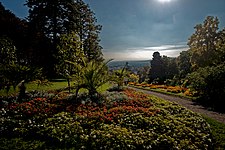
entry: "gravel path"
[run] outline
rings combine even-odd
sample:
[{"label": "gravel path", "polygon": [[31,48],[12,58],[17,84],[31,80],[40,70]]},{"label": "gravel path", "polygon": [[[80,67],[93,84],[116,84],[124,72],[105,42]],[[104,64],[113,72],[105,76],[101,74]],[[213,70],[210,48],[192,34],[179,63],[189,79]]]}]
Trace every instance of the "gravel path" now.
[{"label": "gravel path", "polygon": [[200,114],[205,115],[222,123],[225,124],[225,114],[212,111],[208,110],[202,106],[198,105],[195,103],[191,101],[184,98],[182,98],[174,96],[164,94],[156,92],[145,90],[134,88],[132,88],[138,91],[141,91],[147,94],[154,95],[158,97],[169,101],[178,103],[179,105],[183,106],[192,111]]}]

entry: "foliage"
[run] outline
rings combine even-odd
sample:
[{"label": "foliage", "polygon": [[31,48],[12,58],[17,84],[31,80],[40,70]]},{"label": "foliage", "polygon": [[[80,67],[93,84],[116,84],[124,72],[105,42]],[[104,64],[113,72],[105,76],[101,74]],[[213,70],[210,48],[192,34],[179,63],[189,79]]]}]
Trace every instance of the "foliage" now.
[{"label": "foliage", "polygon": [[[22,144],[23,147],[27,147],[27,145],[36,145],[36,149],[68,149],[72,148],[81,149],[107,149],[111,148],[116,149],[168,149],[168,147],[172,149],[213,149],[212,140],[209,126],[202,117],[176,104],[164,101],[164,100],[128,89],[120,93],[116,92],[112,93],[108,92],[104,94],[101,104],[97,105],[89,100],[76,105],[69,102],[65,96],[59,95],[52,98],[37,98],[30,101],[19,104],[14,107],[2,108],[0,112],[1,122],[4,126],[0,131],[2,137],[0,138],[1,146],[5,146],[7,137],[11,141],[19,137],[18,144]],[[11,147],[17,147],[16,141],[12,143]],[[27,115],[29,110],[35,113]],[[43,112],[48,108],[53,111]],[[17,109],[21,107],[24,106],[24,109]],[[35,111],[36,108],[40,111]]]},{"label": "foliage", "polygon": [[205,78],[207,77],[210,70],[210,67],[205,67],[207,68],[199,68],[197,71],[193,72],[187,76],[187,81],[188,79],[189,87],[192,89],[190,90],[194,90],[198,92],[198,95],[203,95],[203,90],[206,86]]},{"label": "foliage", "polygon": [[225,146],[225,126],[224,124],[217,121],[208,117],[204,116],[204,119],[208,122],[210,126],[212,131],[213,139],[215,142],[215,149],[223,149]]},{"label": "foliage", "polygon": [[151,82],[157,79],[158,79],[160,84],[161,83],[164,81],[165,73],[164,67],[163,65],[163,61],[161,56],[159,52],[154,52],[153,54],[153,58],[151,62],[151,67],[149,72],[149,76],[150,82]]},{"label": "foliage", "polygon": [[[0,5],[0,20],[1,24],[0,33],[1,37],[6,37],[8,41],[9,38],[11,43],[12,41],[13,46],[14,46],[15,46],[17,51],[13,54],[16,54],[17,60],[17,61],[22,62],[22,61],[27,63],[27,59],[28,59],[30,53],[28,53],[29,46],[30,40],[27,36],[27,22],[15,16],[10,10],[6,10],[2,4],[1,2]],[[5,41],[1,38],[2,41],[1,42]],[[0,59],[1,61],[2,59],[2,58]],[[2,54],[1,57],[3,56]]]},{"label": "foliage", "polygon": [[49,80],[45,79],[39,79],[41,80],[36,80],[32,82],[37,85],[37,89],[40,87],[47,86],[51,86],[52,84]]},{"label": "foliage", "polygon": [[178,74],[178,68],[176,60],[176,58],[166,57],[168,56],[163,56],[162,58],[164,70],[165,72],[165,77],[163,78],[168,79],[173,79],[174,76]]},{"label": "foliage", "polygon": [[28,19],[30,23],[30,28],[34,30],[45,34],[51,41],[52,51],[52,55],[56,55],[57,53],[56,49],[59,37],[64,34],[67,34],[73,32],[77,33],[82,43],[82,48],[84,48],[85,54],[89,60],[94,59],[101,59],[102,55],[101,50],[102,49],[99,43],[99,39],[98,35],[102,27],[96,24],[97,20],[94,16],[94,14],[89,7],[83,0],[75,1],[71,1],[57,0],[53,1],[43,0],[26,0],[26,4],[29,10],[29,14]]},{"label": "foliage", "polygon": [[16,53],[16,49],[14,45],[13,44],[13,43],[9,38],[5,37],[0,37],[0,62],[1,68],[6,65],[6,66],[12,64],[14,64],[17,60]]},{"label": "foliage", "polygon": [[122,69],[114,70],[112,76],[111,81],[116,82],[118,91],[120,89],[121,89],[126,79],[128,83],[129,70],[128,72],[128,63],[126,63]]},{"label": "foliage", "polygon": [[72,32],[69,34],[61,35],[59,44],[58,45],[58,53],[57,58],[58,62],[56,66],[57,73],[67,79],[69,91],[70,93],[70,81],[72,77],[72,74],[75,74],[73,73],[79,70],[76,70],[73,64],[66,62],[69,61],[74,62],[79,64],[82,60],[80,60],[84,57],[84,53],[82,48],[81,47],[81,42],[78,35],[76,33]]},{"label": "foliage", "polygon": [[8,79],[6,71],[10,68],[9,67],[15,64],[17,60],[16,54],[16,50],[14,45],[13,44],[11,40],[6,37],[0,37],[0,90],[5,88],[6,86],[10,86],[9,79]]},{"label": "foliage", "polygon": [[191,68],[190,55],[190,51],[182,51],[178,57],[177,59],[178,67],[180,78],[185,78],[187,74],[191,72]]},{"label": "foliage", "polygon": [[26,66],[22,66],[17,64],[13,64],[13,65],[8,66],[8,68],[5,68],[4,72],[3,70],[4,77],[8,82],[8,83],[14,87],[14,90],[18,84],[19,83],[23,80],[25,80],[27,82],[31,81],[40,77],[42,72],[41,73],[41,69],[37,68],[28,67]]},{"label": "foliage", "polygon": [[66,61],[69,63],[73,65],[76,70],[76,71],[72,76],[72,77],[74,80],[74,85],[76,89],[76,95],[77,95],[80,89],[83,88],[88,90],[89,94],[92,98],[90,99],[95,100],[97,100],[98,93],[97,90],[98,88],[108,82],[110,78],[108,75],[108,72],[107,63],[112,60],[110,60],[105,62],[98,62],[95,60],[88,61],[88,59],[83,57],[81,60],[81,62],[74,62]]},{"label": "foliage", "polygon": [[137,82],[141,83],[144,82],[148,80],[148,75],[150,67],[151,66],[145,66],[140,68],[139,66],[137,74],[139,77],[139,81]]},{"label": "foliage", "polygon": [[129,76],[129,81],[132,82],[138,82],[139,80],[139,76],[135,74],[131,73]]},{"label": "foliage", "polygon": [[159,52],[154,52],[153,55],[153,59],[151,61],[151,67],[149,71],[149,83],[159,84],[163,84],[165,80],[173,79],[175,75],[179,74],[178,73],[178,69],[177,62],[176,58],[173,58],[165,56],[162,57]]},{"label": "foliage", "polygon": [[219,40],[217,44],[217,47],[216,47],[219,54],[218,57],[216,64],[217,62],[218,64],[225,61],[225,28],[222,29],[224,30],[219,31],[218,33],[219,39],[218,37]]},{"label": "foliage", "polygon": [[188,44],[190,48],[191,58],[191,62],[193,67],[195,68],[202,67],[211,66],[217,61],[219,53],[218,52],[216,46],[217,48],[217,44],[219,41],[218,37],[219,21],[217,17],[208,16],[205,20],[203,24],[199,24],[195,26],[195,32],[189,39]]},{"label": "foliage", "polygon": [[27,80],[25,81],[27,82],[36,78],[40,76],[42,70],[34,67],[29,67],[25,65],[21,65],[18,61],[16,53],[16,49],[11,40],[7,38],[3,37],[5,38],[0,38],[0,73],[0,79],[1,83],[0,88],[1,89],[6,87],[8,92],[10,88],[10,86],[13,86],[14,88],[15,89],[18,83],[19,83],[23,80]]},{"label": "foliage", "polygon": [[225,93],[224,89],[225,85],[225,65],[223,64],[222,64],[215,67],[211,67],[201,68],[198,70],[192,73],[188,76],[188,78],[190,85],[194,90],[198,92],[201,97],[199,100],[203,105],[207,105],[215,109],[220,111],[224,111],[224,105],[222,105],[224,100]]},{"label": "foliage", "polygon": [[216,67],[212,67],[212,68],[211,72],[209,72],[205,79],[206,85],[206,86],[203,90],[204,94],[203,97],[206,102],[207,103],[212,107],[218,110],[223,111],[224,111],[224,105],[225,88],[224,90],[225,84],[225,65],[223,64],[217,66]]},{"label": "foliage", "polygon": [[197,95],[196,91],[194,91],[189,88],[187,88],[183,86],[177,86],[165,85],[151,84],[143,83],[139,84],[131,82],[127,83],[131,86],[135,86],[137,88],[143,89],[150,90],[166,94],[177,96],[188,98],[192,99],[193,98],[197,96]]}]

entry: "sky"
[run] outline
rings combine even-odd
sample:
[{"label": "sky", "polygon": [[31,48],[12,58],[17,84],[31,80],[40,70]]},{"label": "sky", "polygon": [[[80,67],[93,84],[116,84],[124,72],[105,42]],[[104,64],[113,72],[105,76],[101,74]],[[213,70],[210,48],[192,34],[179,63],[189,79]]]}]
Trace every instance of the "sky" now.
[{"label": "sky", "polygon": [[[194,32],[194,26],[203,22],[207,16],[215,16],[219,18],[220,22],[220,29],[225,28],[225,0],[84,0],[90,7],[95,14],[99,24],[103,27],[100,35],[101,43],[100,43],[103,48],[103,54],[106,59],[112,58],[116,60],[148,60],[152,58],[153,52],[158,51],[161,55],[165,55],[169,57],[177,57],[180,52],[188,49],[187,43],[188,39]],[[12,11],[17,17],[24,18],[29,14],[25,5],[24,7],[25,0],[0,0],[6,8]]]}]

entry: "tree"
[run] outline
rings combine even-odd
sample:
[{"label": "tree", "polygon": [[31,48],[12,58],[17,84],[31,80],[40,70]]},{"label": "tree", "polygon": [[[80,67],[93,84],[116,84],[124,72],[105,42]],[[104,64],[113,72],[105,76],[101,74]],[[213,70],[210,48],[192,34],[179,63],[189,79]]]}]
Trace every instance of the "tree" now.
[{"label": "tree", "polygon": [[200,67],[197,71],[193,72],[187,76],[188,81],[190,85],[189,86],[191,89],[197,92],[199,97],[197,100],[202,104],[208,106],[217,110],[225,112],[224,111],[224,99],[225,93],[224,89],[225,85],[225,64],[223,63],[221,64],[216,66],[201,68]]},{"label": "tree", "polygon": [[58,45],[58,52],[57,56],[58,62],[56,66],[57,73],[58,73],[67,79],[69,90],[70,93],[70,81],[74,72],[80,71],[78,70],[80,69],[76,70],[73,64],[67,62],[73,62],[78,64],[82,62],[82,58],[84,57],[84,53],[82,48],[81,47],[81,42],[79,37],[76,33],[72,32],[69,34],[61,35],[59,44]]},{"label": "tree", "polygon": [[204,98],[204,99],[209,105],[210,106],[220,111],[221,111],[225,112],[224,107],[225,88],[225,64],[223,63],[214,67],[212,67],[210,72],[208,72],[208,76],[206,76],[205,81],[206,85],[203,89],[204,94],[202,95]]},{"label": "tree", "polygon": [[18,84],[19,83],[23,80],[25,80],[27,82],[38,77],[41,73],[41,69],[39,69],[35,67],[30,67],[23,65],[21,65],[18,61],[16,53],[16,48],[12,43],[12,42],[9,38],[5,37],[0,37],[0,80],[1,82],[0,89],[6,86],[9,87],[12,85],[14,88],[15,89]]},{"label": "tree", "polygon": [[222,105],[224,102],[225,90],[224,92],[225,82],[225,67],[224,63],[225,59],[225,29],[218,31],[219,20],[216,18],[210,16],[206,18],[203,24],[200,24],[195,27],[196,30],[189,40],[190,52],[190,59],[192,64],[192,68],[194,71],[187,75],[188,82],[190,87],[196,91],[200,95],[198,101],[205,105],[207,105],[221,111],[224,111],[224,105]]},{"label": "tree", "polygon": [[148,75],[150,67],[151,66],[145,66],[143,67],[139,67],[138,70],[137,74],[139,77],[139,82],[138,80],[139,83],[146,82],[148,82],[146,80],[148,79]]},{"label": "tree", "polygon": [[91,11],[91,10],[87,4],[86,4],[81,0],[77,0],[76,4],[77,5],[72,8],[76,8],[77,18],[73,21],[77,22],[75,29],[78,34],[79,35],[82,42],[82,46],[84,50],[85,54],[88,59],[89,60],[93,60],[93,59],[102,61],[103,60],[102,55],[102,51],[101,53],[102,48],[99,43],[100,42],[99,35],[100,32],[102,28],[102,26],[97,24],[97,20],[94,15],[93,11]]},{"label": "tree", "polygon": [[164,70],[165,72],[165,77],[163,78],[167,79],[171,79],[176,75],[178,74],[178,68],[176,58],[166,57],[168,56],[163,56],[162,58]]},{"label": "tree", "polygon": [[180,78],[184,78],[187,74],[191,72],[191,67],[190,56],[190,52],[188,51],[182,51],[178,57],[177,60],[178,67]]},{"label": "tree", "polygon": [[165,71],[163,62],[162,57],[161,57],[159,52],[154,52],[153,55],[153,59],[151,61],[151,67],[149,73],[149,78],[151,83],[154,80],[159,80],[159,83],[163,83],[165,76]]},{"label": "tree", "polygon": [[219,31],[218,36],[218,40],[217,47],[216,47],[219,54],[216,56],[218,56],[217,59],[217,64],[219,64],[223,62],[225,62],[225,28],[222,29],[224,30]]},{"label": "tree", "polygon": [[90,9],[88,5],[81,0],[57,0],[53,1],[45,0],[27,0],[26,3],[29,9],[29,14],[28,18],[30,25],[33,30],[40,31],[46,35],[52,42],[52,55],[57,54],[57,43],[61,34],[68,34],[72,32],[76,32],[80,37],[82,44],[82,48],[84,49],[85,55],[90,59],[88,60],[95,59],[100,59],[102,56],[101,50],[101,46],[99,46],[99,39],[98,35],[102,27],[96,24],[97,20],[94,16],[94,14]]},{"label": "tree", "polygon": [[12,40],[8,39],[10,38],[4,37],[0,37],[0,63],[1,67],[11,65],[9,64],[13,64],[17,61],[16,56],[16,47],[13,45]]},{"label": "tree", "polygon": [[210,66],[214,65],[218,56],[218,52],[216,46],[218,42],[218,29],[219,21],[217,17],[208,16],[204,22],[203,24],[199,24],[195,26],[195,33],[189,38],[188,42],[189,48],[190,46],[191,60],[192,66],[195,68]]},{"label": "tree", "polygon": [[21,19],[17,17],[10,11],[5,9],[3,5],[0,2],[0,19],[1,25],[0,32],[0,36],[8,37],[16,48],[16,55],[18,63],[25,64],[29,63],[29,57],[30,53],[28,44],[30,39],[27,34],[28,32],[28,25],[27,21]]},{"label": "tree", "polygon": [[0,37],[0,84],[1,82],[0,87],[0,89],[5,88],[5,86],[9,86],[10,84],[7,76],[5,72],[6,72],[6,71],[11,65],[15,64],[17,60],[16,57],[16,49],[14,45],[13,45],[11,40],[9,38],[5,37]]}]

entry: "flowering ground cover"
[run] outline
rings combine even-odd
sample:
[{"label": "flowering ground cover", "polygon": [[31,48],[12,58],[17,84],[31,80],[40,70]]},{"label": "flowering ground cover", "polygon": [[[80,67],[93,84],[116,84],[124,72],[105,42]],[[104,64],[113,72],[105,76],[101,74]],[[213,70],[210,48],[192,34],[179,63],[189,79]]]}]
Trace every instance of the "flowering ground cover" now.
[{"label": "flowering ground cover", "polygon": [[83,95],[78,98],[79,103],[73,99],[73,95],[62,92],[58,93],[50,92],[41,96],[38,94],[32,96],[25,102],[19,104],[15,102],[7,103],[1,108],[0,115],[0,122],[1,126],[0,131],[0,145],[2,149],[111,149],[191,149],[213,149],[212,133],[209,126],[201,116],[190,111],[176,104],[165,101],[156,97],[137,92],[129,89],[119,92],[104,92],[99,99],[99,104],[91,102],[87,96]]},{"label": "flowering ground cover", "polygon": [[165,93],[169,93],[182,96],[192,97],[196,96],[196,92],[194,91],[192,91],[188,88],[187,88],[180,86],[175,86],[161,85],[149,84],[141,83],[141,84],[133,82],[129,82],[128,85],[140,88],[148,89],[161,92]]}]

